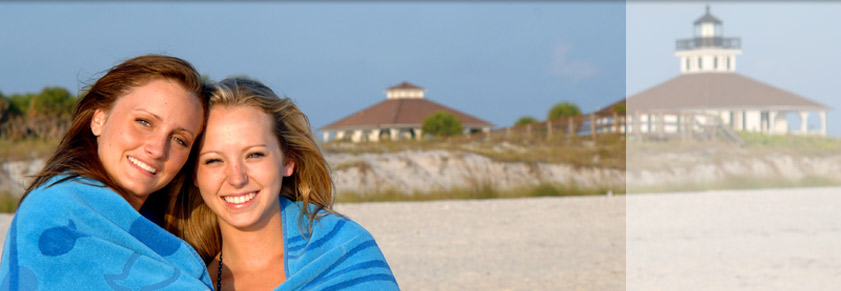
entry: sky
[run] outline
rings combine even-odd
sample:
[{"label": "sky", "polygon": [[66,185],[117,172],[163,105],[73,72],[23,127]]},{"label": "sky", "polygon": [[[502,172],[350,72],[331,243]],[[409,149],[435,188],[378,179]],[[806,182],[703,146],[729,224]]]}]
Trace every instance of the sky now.
[{"label": "sky", "polygon": [[[0,2],[0,91],[6,95],[39,91],[46,86],[61,86],[75,92],[121,61],[141,54],[160,53],[184,58],[194,64],[200,72],[217,81],[230,75],[246,75],[262,81],[274,90],[295,100],[317,129],[385,99],[384,90],[405,81],[425,88],[427,98],[494,123],[497,127],[509,126],[523,115],[545,120],[549,107],[560,102],[572,102],[588,113],[680,75],[678,60],[674,55],[674,41],[692,36],[692,22],[703,15],[706,2],[616,1],[531,1],[523,3],[501,1],[429,2],[285,2],[259,1],[246,3],[189,1],[170,3],[134,1],[127,3],[104,1],[83,3],[25,2]],[[841,136],[841,126],[835,108],[841,108],[840,57],[841,2],[732,2],[711,1],[711,13],[723,21],[725,37],[741,37],[743,54],[737,58],[737,72],[832,107],[827,116],[829,136]],[[810,117],[810,126],[818,120]]]},{"label": "sky", "polygon": [[46,86],[61,86],[75,92],[121,61],[142,54],[161,53],[179,57],[191,62],[201,72],[215,81],[233,75],[245,75],[259,80],[295,101],[317,129],[386,99],[385,89],[405,81],[426,88],[426,98],[478,117],[501,127],[510,126],[522,115],[544,120],[551,106],[564,101],[576,103],[584,112],[591,112],[624,98],[625,88],[625,2],[461,2],[457,3],[423,2],[388,3],[374,2],[341,3],[331,2],[253,2],[247,3],[186,1],[173,3],[143,2],[44,3],[0,2],[0,92],[6,95],[39,91]]},{"label": "sky", "polygon": [[[711,14],[722,21],[724,37],[741,37],[742,54],[737,56],[736,69],[737,73],[796,94],[831,107],[827,114],[828,136],[841,137],[841,115],[837,114],[841,106],[841,32],[841,17],[841,2],[808,2],[804,3],[780,1],[767,2],[749,1],[734,3],[722,1],[711,1],[710,6]],[[626,7],[627,35],[627,55],[626,94],[630,96],[657,85],[680,74],[679,59],[674,56],[675,40],[693,37],[693,22],[704,15],[706,2],[681,2],[673,3],[651,2],[629,2]],[[812,113],[807,124],[811,128],[817,128],[819,124],[818,116]],[[799,129],[799,119],[790,114],[788,127]]]}]

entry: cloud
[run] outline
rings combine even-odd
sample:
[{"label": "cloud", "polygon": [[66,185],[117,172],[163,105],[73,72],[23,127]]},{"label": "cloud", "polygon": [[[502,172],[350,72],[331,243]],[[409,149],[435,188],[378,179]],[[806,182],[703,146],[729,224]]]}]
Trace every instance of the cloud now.
[{"label": "cloud", "polygon": [[550,66],[550,72],[554,75],[565,78],[575,83],[596,76],[600,71],[596,65],[582,60],[567,60],[569,53],[572,49],[572,46],[565,44],[559,44],[555,47]]}]

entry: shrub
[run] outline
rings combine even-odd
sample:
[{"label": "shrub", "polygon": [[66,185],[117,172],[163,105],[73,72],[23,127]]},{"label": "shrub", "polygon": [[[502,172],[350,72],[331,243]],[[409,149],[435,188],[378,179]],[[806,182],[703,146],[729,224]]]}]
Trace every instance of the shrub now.
[{"label": "shrub", "polygon": [[430,134],[436,136],[443,136],[445,137],[459,135],[462,131],[462,125],[460,120],[454,115],[450,113],[442,111],[440,111],[427,116],[424,120],[422,129],[425,134]]},{"label": "shrub", "polygon": [[548,114],[548,120],[556,119],[562,117],[569,117],[581,115],[581,112],[577,105],[567,102],[562,102],[557,104],[551,108]]},{"label": "shrub", "polygon": [[524,116],[520,118],[515,122],[515,126],[521,126],[536,123],[538,123],[538,120],[530,116]]}]

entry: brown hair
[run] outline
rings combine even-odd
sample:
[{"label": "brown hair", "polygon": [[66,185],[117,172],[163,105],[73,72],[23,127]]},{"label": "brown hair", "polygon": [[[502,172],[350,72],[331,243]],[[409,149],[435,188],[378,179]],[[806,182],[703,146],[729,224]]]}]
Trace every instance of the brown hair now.
[{"label": "brown hair", "polygon": [[[333,197],[333,183],[330,177],[329,167],[313,136],[308,119],[288,97],[280,98],[268,87],[257,81],[241,78],[228,78],[215,85],[210,97],[210,110],[218,106],[236,107],[247,106],[258,108],[272,117],[275,125],[274,131],[284,156],[295,163],[294,173],[285,179],[279,194],[293,201],[300,201],[303,205],[299,223],[299,231],[311,234],[313,222],[317,217],[317,213],[322,209],[332,213]],[[206,262],[213,258],[221,249],[221,236],[216,215],[203,201],[198,189],[192,184],[187,183],[177,197],[176,207],[167,218],[167,228],[193,246]],[[316,206],[314,211],[310,209],[310,205]]]},{"label": "brown hair", "polygon": [[[199,98],[205,117],[207,110],[207,99],[200,75],[190,63],[178,58],[159,55],[144,55],[127,60],[113,67],[90,87],[82,90],[84,95],[77,104],[73,113],[71,126],[62,139],[55,152],[46,162],[42,170],[38,173],[21,198],[21,204],[29,193],[54,177],[65,174],[69,175],[60,181],[80,176],[97,180],[126,198],[127,192],[109,176],[99,159],[97,141],[90,128],[93,115],[97,109],[110,110],[115,102],[133,88],[143,85],[154,79],[164,79],[174,81]],[[186,179],[182,169],[172,181],[182,184]],[[159,190],[151,196],[160,196],[167,191]],[[166,203],[163,198],[155,198],[156,203]],[[163,210],[163,204],[157,211]]]}]

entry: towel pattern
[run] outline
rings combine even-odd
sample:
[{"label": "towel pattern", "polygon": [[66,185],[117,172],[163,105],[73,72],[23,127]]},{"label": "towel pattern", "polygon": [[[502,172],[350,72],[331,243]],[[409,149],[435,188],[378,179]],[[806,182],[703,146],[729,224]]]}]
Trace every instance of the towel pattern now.
[{"label": "towel pattern", "polygon": [[358,224],[346,218],[320,211],[321,216],[314,222],[312,235],[307,239],[299,229],[298,224],[302,203],[281,198],[281,206],[284,236],[286,281],[275,290],[399,290],[398,285],[385,258],[371,234]]},{"label": "towel pattern", "polygon": [[0,264],[0,290],[211,290],[209,276],[201,259],[187,244],[142,216],[119,195],[97,181],[78,177],[60,181],[63,177],[56,177],[30,193],[17,211],[9,229]]}]

